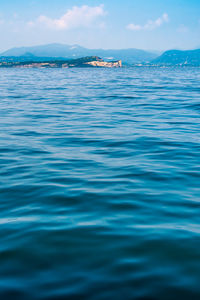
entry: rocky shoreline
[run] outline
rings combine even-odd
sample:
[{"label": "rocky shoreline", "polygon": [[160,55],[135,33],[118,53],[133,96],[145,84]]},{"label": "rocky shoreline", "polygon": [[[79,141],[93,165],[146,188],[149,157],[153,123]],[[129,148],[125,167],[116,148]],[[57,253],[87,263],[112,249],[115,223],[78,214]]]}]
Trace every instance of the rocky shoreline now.
[{"label": "rocky shoreline", "polygon": [[86,67],[117,68],[121,68],[122,66],[122,62],[121,60],[117,61],[105,61],[102,59],[96,56],[93,56],[89,57],[85,57],[77,59],[63,60],[55,60],[57,59],[46,61],[40,61],[36,60],[26,61],[21,60],[21,58],[17,59],[17,58],[13,59],[9,59],[0,62],[0,67],[13,68],[68,68],[79,67],[81,68]]}]

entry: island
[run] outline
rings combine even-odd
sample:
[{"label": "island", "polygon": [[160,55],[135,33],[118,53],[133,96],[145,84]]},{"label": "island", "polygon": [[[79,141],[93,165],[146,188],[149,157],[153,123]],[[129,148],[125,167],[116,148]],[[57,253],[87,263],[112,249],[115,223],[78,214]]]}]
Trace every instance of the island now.
[{"label": "island", "polygon": [[45,58],[33,58],[29,59],[21,57],[2,57],[0,61],[0,67],[13,68],[70,68],[77,67],[81,68],[86,67],[91,67],[118,68],[122,67],[122,62],[121,60],[117,61],[105,61],[99,57],[97,56],[88,56],[90,57],[86,57],[75,59],[67,59]]}]

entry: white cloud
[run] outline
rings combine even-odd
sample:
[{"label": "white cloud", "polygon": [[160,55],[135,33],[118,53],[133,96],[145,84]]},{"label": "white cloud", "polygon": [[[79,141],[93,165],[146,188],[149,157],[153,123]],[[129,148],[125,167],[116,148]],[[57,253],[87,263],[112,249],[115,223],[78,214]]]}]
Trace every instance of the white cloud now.
[{"label": "white cloud", "polygon": [[182,24],[183,25],[181,25],[177,28],[177,32],[181,33],[185,34],[183,33],[188,33],[189,32],[189,28],[186,26]]},{"label": "white cloud", "polygon": [[163,15],[154,21],[150,20],[144,25],[140,25],[134,24],[132,23],[127,26],[127,29],[134,31],[147,30],[153,30],[159,27],[163,24],[168,22],[169,20],[168,14],[166,13],[163,14]]},{"label": "white cloud", "polygon": [[[29,26],[33,26],[37,24],[42,24],[50,28],[60,30],[69,30],[75,28],[90,27],[88,26],[94,25],[95,22],[101,17],[105,16],[106,12],[103,5],[101,5],[93,7],[85,5],[79,7],[77,6],[72,7],[72,8],[67,10],[67,11],[64,15],[57,19],[53,19],[48,17],[44,15],[42,15],[34,22],[32,22],[32,21],[28,23]],[[102,22],[98,25],[102,26]]]},{"label": "white cloud", "polygon": [[128,29],[134,31],[138,31],[142,30],[142,26],[134,24],[133,25],[132,23],[128,25],[127,28]]}]

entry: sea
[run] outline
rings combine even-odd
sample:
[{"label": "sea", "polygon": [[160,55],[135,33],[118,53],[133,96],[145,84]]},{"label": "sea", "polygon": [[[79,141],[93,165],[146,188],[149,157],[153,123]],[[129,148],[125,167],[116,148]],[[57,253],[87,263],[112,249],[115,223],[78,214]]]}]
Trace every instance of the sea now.
[{"label": "sea", "polygon": [[0,73],[0,299],[13,300],[167,300],[200,299],[200,68],[180,67],[169,68],[149,67],[126,67],[117,69],[91,68],[53,69],[31,69],[1,68]]}]

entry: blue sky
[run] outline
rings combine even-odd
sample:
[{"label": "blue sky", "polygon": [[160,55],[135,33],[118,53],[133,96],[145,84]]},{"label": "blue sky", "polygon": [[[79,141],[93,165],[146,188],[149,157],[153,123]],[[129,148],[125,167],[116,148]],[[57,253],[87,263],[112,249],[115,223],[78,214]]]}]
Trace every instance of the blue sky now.
[{"label": "blue sky", "polygon": [[27,46],[50,43],[55,43],[78,44],[90,48],[137,48],[151,50],[186,49],[200,48],[200,0],[91,0],[7,0],[0,3],[0,31],[1,39],[0,52],[12,47],[23,46]]}]

